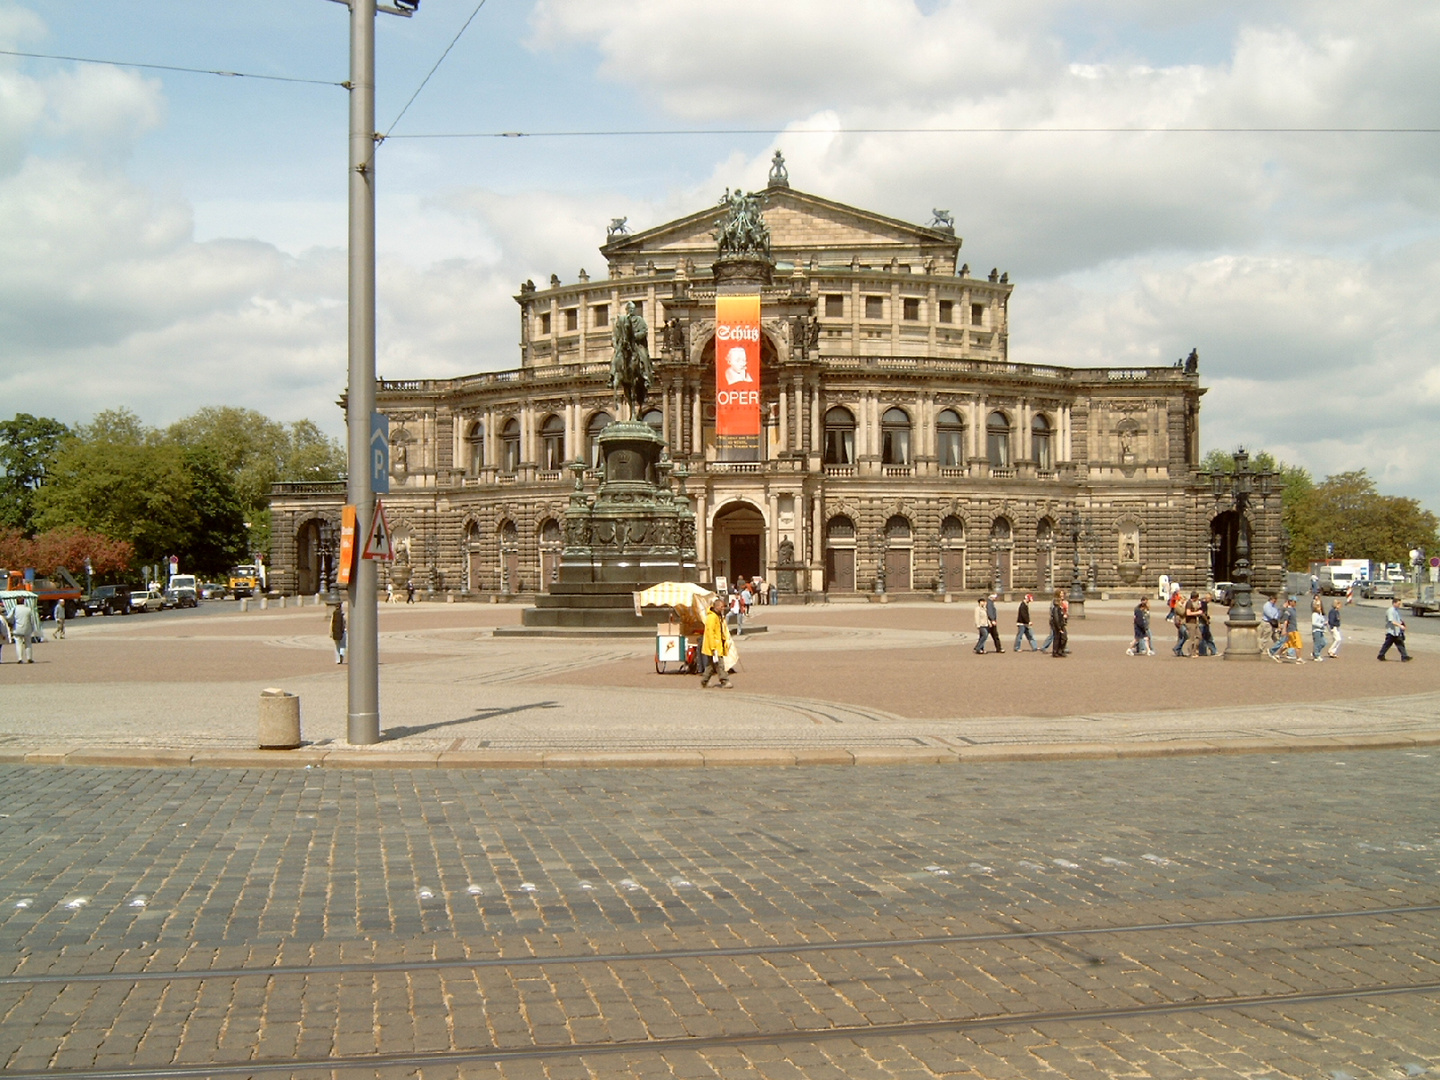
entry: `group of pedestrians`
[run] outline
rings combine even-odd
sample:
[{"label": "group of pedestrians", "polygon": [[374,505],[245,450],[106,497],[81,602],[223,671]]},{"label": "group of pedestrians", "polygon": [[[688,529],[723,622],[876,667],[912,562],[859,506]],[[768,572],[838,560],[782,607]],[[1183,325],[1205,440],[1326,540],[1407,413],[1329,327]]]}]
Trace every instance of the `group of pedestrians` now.
[{"label": "group of pedestrians", "polygon": [[[1026,593],[1018,608],[1013,652],[1021,652],[1023,643],[1028,641],[1031,652],[1049,652],[1052,657],[1068,656],[1068,630],[1069,604],[1063,590],[1056,590],[1049,611],[1049,634],[1044,643],[1038,645],[1032,627],[1032,616],[1030,606],[1034,601],[1033,594]],[[992,593],[977,599],[974,617],[978,640],[974,649],[975,654],[984,654],[992,641],[996,654],[1005,652],[999,633],[998,594]]]}]

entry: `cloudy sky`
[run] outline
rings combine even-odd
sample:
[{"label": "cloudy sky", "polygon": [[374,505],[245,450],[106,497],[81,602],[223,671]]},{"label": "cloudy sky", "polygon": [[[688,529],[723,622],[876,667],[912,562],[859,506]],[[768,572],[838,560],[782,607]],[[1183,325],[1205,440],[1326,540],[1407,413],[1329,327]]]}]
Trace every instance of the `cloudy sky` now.
[{"label": "cloudy sky", "polygon": [[[761,187],[773,148],[783,147],[795,187],[922,223],[934,207],[952,209],[971,265],[1007,269],[1013,282],[1011,354],[1018,361],[1083,365],[1169,363],[1198,347],[1209,393],[1202,419],[1205,447],[1261,446],[1320,475],[1364,466],[1388,493],[1411,495],[1440,511],[1440,362],[1440,134],[1334,130],[1440,128],[1440,6],[1378,0],[904,0],[490,0],[398,126],[391,124],[477,1],[425,0],[417,19],[379,18],[377,123],[395,136],[379,150],[380,374],[389,377],[447,376],[517,363],[515,289],[524,278],[598,271],[606,221],[621,214],[643,228],[712,202],[725,186]],[[345,90],[329,87],[0,56],[0,414],[25,411],[77,421],[121,405],[160,425],[210,403],[254,407],[280,419],[313,418],[338,435],[345,368]],[[0,0],[0,49],[342,81],[348,72],[347,10],[322,0]],[[773,129],[780,134],[444,139],[400,138],[438,133],[655,129]],[[872,128],[981,128],[981,133],[862,134]]]}]

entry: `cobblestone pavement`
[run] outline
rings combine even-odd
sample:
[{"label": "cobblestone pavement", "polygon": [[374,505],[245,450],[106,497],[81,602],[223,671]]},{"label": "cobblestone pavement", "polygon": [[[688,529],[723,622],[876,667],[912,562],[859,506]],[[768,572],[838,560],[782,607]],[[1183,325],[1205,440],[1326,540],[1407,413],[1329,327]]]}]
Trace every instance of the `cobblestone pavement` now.
[{"label": "cobblestone pavement", "polygon": [[[1440,738],[1440,640],[1417,639],[1414,664],[1374,662],[1375,630],[1350,630],[1340,660],[1299,666],[1173,658],[1160,635],[1160,657],[1125,657],[1129,604],[1092,602],[1091,617],[1074,627],[1075,655],[1060,662],[1039,654],[974,656],[966,606],[931,603],[761,609],[768,633],[743,638],[738,690],[702,694],[693,676],[655,674],[651,638],[594,638],[564,641],[493,637],[493,627],[517,621],[518,610],[502,606],[430,604],[382,609],[382,718],[386,739],[379,748],[350,748],[345,744],[346,672],[334,664],[323,609],[73,620],[65,640],[39,645],[36,665],[1,665],[0,760],[98,761],[101,751],[164,751],[214,763],[222,753],[254,749],[259,690],[276,685],[300,694],[305,737],[318,752],[450,761],[576,764],[574,754],[683,754],[691,764],[735,763],[762,751],[838,762],[905,752],[943,761],[984,750],[1081,745],[1107,753],[1150,747],[1279,746],[1326,740]],[[292,762],[318,761],[298,751]]]},{"label": "cobblestone pavement", "polygon": [[1440,836],[1434,752],[1415,750],[926,768],[666,770],[98,770],[0,766],[0,934],[11,962],[0,967],[0,1077],[323,1075],[534,1077],[915,1078],[1260,1077],[1335,1080],[1440,1075]]}]

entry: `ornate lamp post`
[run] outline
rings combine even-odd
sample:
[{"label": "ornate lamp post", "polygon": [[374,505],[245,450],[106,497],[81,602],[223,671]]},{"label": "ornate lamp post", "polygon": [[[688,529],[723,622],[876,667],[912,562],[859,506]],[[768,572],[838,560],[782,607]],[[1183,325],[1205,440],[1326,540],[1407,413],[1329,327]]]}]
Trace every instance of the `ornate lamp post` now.
[{"label": "ornate lamp post", "polygon": [[1212,473],[1213,490],[1217,499],[1232,498],[1237,520],[1232,602],[1227,619],[1227,643],[1223,658],[1243,660],[1259,659],[1261,655],[1257,619],[1252,606],[1250,547],[1245,514],[1253,494],[1268,497],[1273,473],[1251,471],[1249,464],[1249,454],[1242,447],[1233,454],[1234,473]]},{"label": "ornate lamp post", "polygon": [[326,595],[328,599],[333,587],[333,575],[335,567],[336,544],[335,527],[329,520],[321,520],[318,525],[318,553],[320,564],[319,592]]},{"label": "ornate lamp post", "polygon": [[1081,554],[1081,541],[1083,524],[1077,507],[1072,507],[1069,523],[1072,542],[1073,559],[1072,576],[1068,598],[1070,609],[1069,617],[1073,619],[1085,619],[1085,593],[1082,575]]}]

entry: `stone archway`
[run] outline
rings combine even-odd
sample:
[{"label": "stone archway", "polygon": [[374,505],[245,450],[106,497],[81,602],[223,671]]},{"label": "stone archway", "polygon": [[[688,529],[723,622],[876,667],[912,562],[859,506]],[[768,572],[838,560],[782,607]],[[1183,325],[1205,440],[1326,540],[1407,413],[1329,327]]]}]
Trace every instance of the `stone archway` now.
[{"label": "stone archway", "polygon": [[719,506],[712,519],[710,552],[713,573],[732,582],[742,577],[750,578],[761,575],[767,562],[766,523],[762,512],[748,501],[734,500]]},{"label": "stone archway", "polygon": [[[1212,519],[1210,526],[1211,582],[1233,582],[1236,555],[1242,518],[1232,509],[1223,512]],[[1245,536],[1250,546],[1250,561],[1252,569],[1255,561],[1253,533],[1249,521],[1244,520]]]}]

